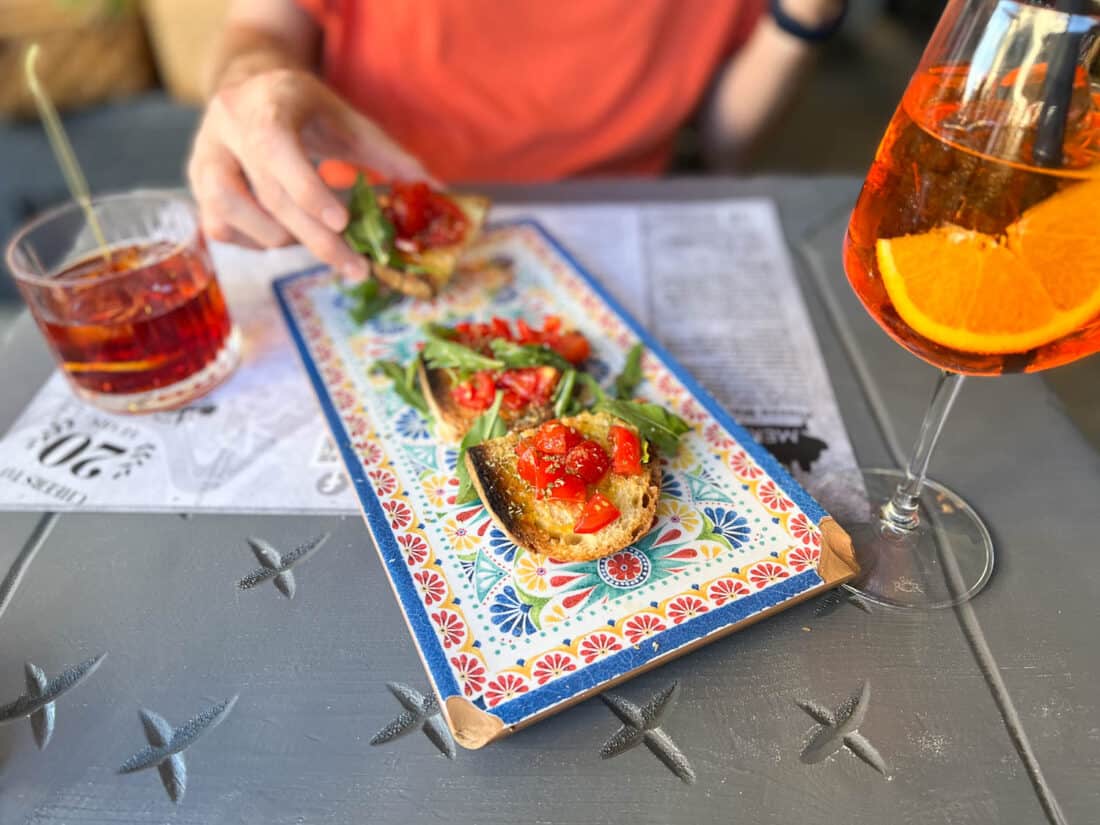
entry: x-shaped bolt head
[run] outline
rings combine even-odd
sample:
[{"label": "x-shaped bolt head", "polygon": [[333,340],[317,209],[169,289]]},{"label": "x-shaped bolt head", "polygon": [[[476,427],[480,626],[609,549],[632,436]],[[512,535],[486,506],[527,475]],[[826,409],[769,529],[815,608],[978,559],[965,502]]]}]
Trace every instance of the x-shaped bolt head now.
[{"label": "x-shaped bolt head", "polygon": [[602,694],[601,698],[623,725],[601,747],[600,754],[603,759],[613,758],[642,743],[670,770],[685,783],[692,784],[696,781],[696,775],[687,758],[671,738],[660,726],[661,718],[675,705],[679,692],[678,682],[674,682],[651,698],[645,705],[640,707],[620,696],[613,694]]},{"label": "x-shaped bolt head", "polygon": [[386,686],[403,707],[403,711],[391,722],[379,731],[370,741],[371,746],[379,745],[401,737],[419,727],[425,735],[439,751],[450,759],[455,759],[457,752],[455,742],[443,718],[440,707],[434,693],[422,694],[410,687],[399,683],[390,683]]},{"label": "x-shaped bolt head", "polygon": [[148,745],[131,756],[117,771],[121,774],[129,774],[153,767],[157,768],[163,785],[170,799],[177,804],[181,801],[186,790],[187,774],[183,753],[190,746],[202,735],[220,724],[232,710],[238,698],[234,696],[211,707],[177,728],[173,728],[163,717],[147,709],[140,710],[140,715]]},{"label": "x-shaped bolt head", "polygon": [[52,680],[48,680],[44,670],[28,661],[25,666],[26,692],[10,703],[0,707],[0,724],[14,721],[29,716],[34,737],[39,750],[45,749],[51,738],[55,727],[56,715],[55,701],[94,672],[106,657],[105,653],[66,669]]},{"label": "x-shaped bolt head", "polygon": [[870,700],[870,683],[865,680],[859,693],[851,696],[835,710],[831,710],[815,702],[809,701],[798,701],[797,705],[820,725],[802,750],[801,759],[805,764],[814,764],[822,761],[845,747],[852,753],[884,776],[889,778],[889,768],[877,750],[858,730],[863,723]]},{"label": "x-shaped bolt head", "polygon": [[265,581],[273,578],[275,586],[281,594],[288,598],[293,598],[296,591],[296,582],[291,568],[303,561],[323,546],[330,536],[328,532],[308,541],[285,555],[280,555],[274,547],[261,538],[249,537],[247,541],[261,566],[247,575],[238,582],[238,589],[245,590],[255,587]]}]

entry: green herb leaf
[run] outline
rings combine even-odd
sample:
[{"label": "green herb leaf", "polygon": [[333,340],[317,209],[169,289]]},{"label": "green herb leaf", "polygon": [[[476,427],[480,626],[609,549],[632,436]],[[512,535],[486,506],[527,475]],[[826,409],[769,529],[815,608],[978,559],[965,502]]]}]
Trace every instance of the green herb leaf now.
[{"label": "green herb leaf", "polygon": [[348,205],[349,213],[349,222],[344,231],[344,237],[352,248],[383,265],[390,265],[394,252],[395,228],[382,211],[373,188],[360,173],[352,189]]},{"label": "green herb leaf", "polygon": [[660,450],[672,456],[677,451],[680,437],[692,429],[690,425],[675,414],[656,404],[644,402],[624,401],[604,397],[593,406],[594,411],[604,411],[629,423],[636,427],[643,438],[651,442]]},{"label": "green herb leaf", "polygon": [[374,279],[369,279],[349,287],[342,287],[341,291],[350,301],[348,312],[354,322],[361,325],[377,315],[400,298],[398,294],[385,289]]},{"label": "green herb leaf", "polygon": [[642,343],[636,343],[629,351],[622,371],[616,378],[614,382],[614,392],[616,397],[621,400],[630,400],[633,396],[636,389],[643,379],[641,367],[641,359],[644,349]]},{"label": "green herb leaf", "polygon": [[594,377],[585,372],[581,372],[576,376],[583,386],[591,395],[593,399],[593,403],[598,404],[607,398],[606,394]]},{"label": "green herb leaf", "polygon": [[567,414],[571,407],[578,373],[573,369],[566,369],[556,385],[553,397],[554,403],[553,409],[555,418],[560,418]]},{"label": "green herb leaf", "polygon": [[460,483],[456,498],[456,504],[466,504],[477,500],[477,494],[469,475],[465,460],[466,453],[469,448],[488,440],[507,435],[507,426],[499,415],[504,393],[498,390],[492,407],[476,419],[460,443],[456,468],[456,475]]},{"label": "green herb leaf", "polygon": [[504,363],[506,368],[523,368],[537,366],[551,366],[563,372],[571,369],[571,364],[558,353],[546,346],[537,344],[519,344],[501,338],[490,341],[490,347],[495,357]]},{"label": "green herb leaf", "polygon": [[404,367],[393,361],[377,361],[372,368],[385,374],[393,383],[393,388],[400,398],[419,411],[426,417],[430,416],[430,409],[420,389],[417,374],[417,361],[415,358],[409,365]]},{"label": "green herb leaf", "polygon": [[427,365],[432,368],[449,369],[455,369],[463,373],[475,372],[483,370],[498,370],[504,367],[504,362],[483,355],[471,349],[456,342],[437,338],[430,338],[426,343],[422,351],[422,355]]},{"label": "green herb leaf", "polygon": [[427,337],[443,340],[453,340],[456,335],[455,331],[451,328],[443,325],[429,322],[423,325],[422,329]]}]

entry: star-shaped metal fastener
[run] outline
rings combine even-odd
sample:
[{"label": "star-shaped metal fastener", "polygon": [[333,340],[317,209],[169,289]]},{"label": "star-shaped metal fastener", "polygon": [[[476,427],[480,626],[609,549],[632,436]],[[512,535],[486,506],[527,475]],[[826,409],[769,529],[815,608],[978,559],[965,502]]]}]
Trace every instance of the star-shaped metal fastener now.
[{"label": "star-shaped metal fastener", "polygon": [[620,729],[608,739],[600,749],[601,758],[607,759],[617,756],[643,743],[663,764],[685,783],[692,784],[696,781],[695,772],[684,754],[659,724],[666,712],[674,706],[679,694],[678,681],[656,694],[647,704],[640,708],[632,702],[613,694],[602,694],[600,698],[622,723]]},{"label": "star-shaped metal fastener", "polygon": [[296,591],[296,582],[291,568],[303,561],[319,549],[330,537],[330,533],[324,533],[308,541],[285,555],[280,555],[277,550],[264,540],[256,537],[249,537],[247,541],[261,566],[240,580],[237,585],[240,590],[250,589],[267,580],[273,579],[275,587],[287,598],[293,598]]},{"label": "star-shaped metal fastener", "polygon": [[0,707],[0,724],[14,721],[29,716],[33,733],[37,746],[41,750],[47,746],[55,728],[56,714],[55,701],[62,695],[70,690],[96,670],[105,657],[105,653],[66,669],[52,680],[48,680],[44,671],[29,661],[25,665],[26,692],[11,703]]},{"label": "star-shaped metal fastener", "polygon": [[437,700],[433,692],[426,696],[405,685],[397,683],[388,683],[387,687],[404,708],[403,712],[376,734],[370,741],[371,746],[379,745],[401,737],[419,727],[436,748],[450,759],[456,758],[456,746],[450,731],[444,720]]},{"label": "star-shaped metal fastener", "polygon": [[129,758],[117,771],[121,774],[129,774],[153,767],[157,767],[163,785],[170,799],[177,804],[181,801],[186,790],[187,774],[183,751],[192,745],[202,735],[215,727],[226,718],[236,703],[238,696],[234,696],[211,707],[177,728],[173,728],[163,717],[145,708],[139,712],[148,745]]},{"label": "star-shaped metal fastener", "polygon": [[819,618],[828,615],[834,612],[846,603],[856,607],[869,615],[872,611],[868,603],[857,594],[842,587],[832,590],[820,599],[814,613]]},{"label": "star-shaped metal fastener", "polygon": [[814,764],[824,760],[844,747],[884,776],[889,778],[888,766],[877,750],[858,730],[864,721],[870,697],[870,683],[865,681],[860,692],[853,695],[834,711],[811,701],[800,701],[796,704],[822,726],[816,730],[801,752],[801,760],[806,764]]}]

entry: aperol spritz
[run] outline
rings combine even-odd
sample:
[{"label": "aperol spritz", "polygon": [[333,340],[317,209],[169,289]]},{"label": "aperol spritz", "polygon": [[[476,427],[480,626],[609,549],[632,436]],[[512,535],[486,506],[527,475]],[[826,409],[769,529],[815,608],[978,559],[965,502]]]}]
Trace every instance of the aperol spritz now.
[{"label": "aperol spritz", "polygon": [[984,585],[992,569],[993,553],[989,534],[974,511],[952,491],[924,479],[931,453],[964,376],[1038,371],[1100,351],[1100,23],[1100,0],[951,0],[878,150],[851,219],[843,251],[846,274],[868,312],[902,346],[943,371],[907,470],[864,470],[855,481],[870,501],[887,500],[865,523],[848,524],[864,574],[856,589],[873,600],[897,606],[942,607],[968,599]]}]

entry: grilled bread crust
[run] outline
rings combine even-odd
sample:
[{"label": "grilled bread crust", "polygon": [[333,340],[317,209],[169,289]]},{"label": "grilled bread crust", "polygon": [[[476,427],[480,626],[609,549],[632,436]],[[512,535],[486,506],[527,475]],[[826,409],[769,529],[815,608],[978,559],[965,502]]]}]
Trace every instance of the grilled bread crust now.
[{"label": "grilled bread crust", "polygon": [[[654,523],[659,496],[661,473],[657,460],[651,460],[642,474],[626,477],[610,472],[595,488],[610,500],[622,514],[617,520],[596,533],[576,534],[571,531],[582,505],[547,499],[535,500],[532,488],[517,474],[515,448],[520,440],[535,435],[533,428],[482,443],[469,449],[465,458],[472,483],[496,524],[518,546],[560,561],[585,561],[597,559],[629,546],[645,535]],[[612,425],[630,426],[604,413],[584,413],[561,421],[610,450],[609,429]]]}]

